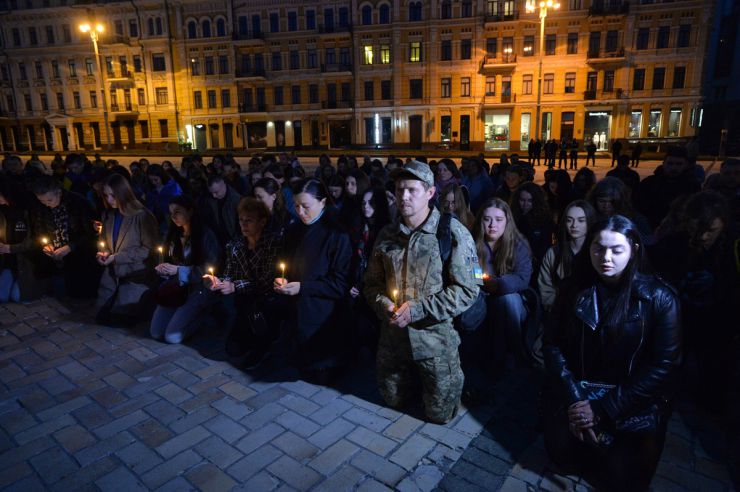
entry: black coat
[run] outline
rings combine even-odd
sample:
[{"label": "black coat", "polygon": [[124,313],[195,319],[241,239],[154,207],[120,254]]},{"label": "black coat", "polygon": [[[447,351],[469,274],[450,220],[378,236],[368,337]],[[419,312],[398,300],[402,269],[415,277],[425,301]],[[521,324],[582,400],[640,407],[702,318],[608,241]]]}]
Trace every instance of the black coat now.
[{"label": "black coat", "polygon": [[10,253],[0,255],[0,269],[8,269],[12,270],[19,287],[21,301],[25,301],[38,297],[44,292],[46,285],[37,279],[34,258],[41,259],[43,255],[40,244],[35,244],[33,240],[33,233],[31,229],[29,214],[26,209],[11,205],[0,206],[0,242],[10,244]]},{"label": "black coat", "polygon": [[660,166],[652,176],[648,176],[639,183],[636,204],[639,211],[648,218],[651,226],[654,230],[669,212],[671,205],[675,199],[700,191],[700,187],[695,178],[692,170],[675,177],[667,177]]},{"label": "black coat", "polygon": [[681,361],[682,341],[679,301],[671,288],[656,277],[638,275],[632,284],[632,294],[626,319],[616,334],[600,325],[595,286],[578,290],[571,281],[564,285],[555,302],[545,335],[543,350],[546,369],[565,403],[569,404],[587,399],[577,381],[583,380],[617,385],[602,398],[591,402],[593,409],[607,425],[644,411],[654,405],[663,406],[672,395],[674,380]]}]

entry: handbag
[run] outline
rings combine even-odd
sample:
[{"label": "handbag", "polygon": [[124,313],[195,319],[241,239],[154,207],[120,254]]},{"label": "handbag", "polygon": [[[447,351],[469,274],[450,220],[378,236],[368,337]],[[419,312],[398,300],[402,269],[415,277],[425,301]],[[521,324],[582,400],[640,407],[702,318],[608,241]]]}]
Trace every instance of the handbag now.
[{"label": "handbag", "polygon": [[187,286],[180,286],[178,279],[168,279],[163,282],[154,293],[154,299],[155,303],[162,307],[175,308],[182,306],[186,303],[188,296],[188,290]]}]

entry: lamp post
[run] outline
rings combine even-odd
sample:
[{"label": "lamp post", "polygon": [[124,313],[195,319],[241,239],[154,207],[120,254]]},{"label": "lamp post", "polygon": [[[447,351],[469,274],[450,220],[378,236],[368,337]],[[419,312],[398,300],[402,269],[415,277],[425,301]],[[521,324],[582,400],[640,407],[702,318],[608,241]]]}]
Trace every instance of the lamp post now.
[{"label": "lamp post", "polygon": [[532,0],[528,0],[526,6],[527,13],[534,13],[539,7],[540,28],[539,51],[538,57],[539,61],[538,66],[538,84],[536,110],[536,129],[535,138],[540,139],[541,107],[542,79],[543,52],[544,50],[544,36],[545,22],[549,9],[556,10],[560,8],[560,4],[556,1],[551,0],[541,1],[537,4]]},{"label": "lamp post", "polygon": [[100,24],[96,24],[93,28],[89,23],[79,25],[80,30],[84,33],[89,33],[94,47],[95,56],[99,74],[99,90],[101,94],[103,108],[103,112],[106,140],[106,150],[110,152],[111,144],[108,114],[108,109],[106,95],[104,88],[104,74],[102,67],[98,46],[98,33],[102,33],[104,31],[104,27]]}]

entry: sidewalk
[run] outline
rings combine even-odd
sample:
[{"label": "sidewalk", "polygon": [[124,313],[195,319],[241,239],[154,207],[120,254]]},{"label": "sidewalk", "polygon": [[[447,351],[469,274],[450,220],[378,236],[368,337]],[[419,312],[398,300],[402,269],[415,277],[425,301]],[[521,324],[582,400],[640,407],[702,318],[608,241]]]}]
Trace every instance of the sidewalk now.
[{"label": "sidewalk", "polygon": [[[291,369],[267,371],[262,374],[246,374],[223,360],[223,331],[198,335],[186,345],[165,345],[147,338],[144,325],[130,331],[92,325],[88,305],[65,306],[50,298],[31,303],[0,305],[0,489],[26,492],[36,490],[206,490],[328,490],[450,490],[585,490],[588,486],[574,477],[558,477],[547,461],[535,425],[536,374],[522,371],[499,386],[495,405],[462,410],[454,421],[444,427],[420,421],[420,408],[406,415],[383,407],[376,390],[371,362],[359,361],[333,389],[302,382]],[[671,432],[654,490],[679,490],[678,483],[691,490],[731,490],[730,478],[717,452],[707,450],[707,443],[720,444],[714,430],[688,426],[690,419],[681,409],[671,423]]]}]

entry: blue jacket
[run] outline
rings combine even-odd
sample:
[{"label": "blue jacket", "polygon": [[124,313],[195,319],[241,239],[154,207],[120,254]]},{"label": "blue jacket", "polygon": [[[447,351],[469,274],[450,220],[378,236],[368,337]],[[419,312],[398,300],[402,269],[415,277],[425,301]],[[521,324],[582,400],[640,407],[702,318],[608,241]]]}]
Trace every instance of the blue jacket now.
[{"label": "blue jacket", "polygon": [[468,188],[470,199],[470,205],[471,211],[475,214],[484,202],[494,194],[494,186],[488,175],[484,172],[482,172],[474,177],[464,176],[461,183]]},{"label": "blue jacket", "polygon": [[501,275],[494,271],[493,260],[494,253],[489,249],[486,261],[485,272],[489,274],[491,278],[496,280],[498,285],[494,295],[505,295],[523,291],[528,288],[533,269],[532,266],[532,257],[529,246],[523,241],[518,241],[515,248],[514,255],[514,268],[511,272]]}]

